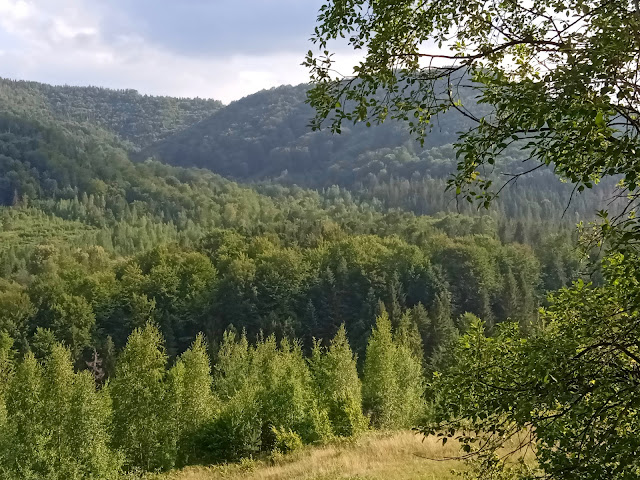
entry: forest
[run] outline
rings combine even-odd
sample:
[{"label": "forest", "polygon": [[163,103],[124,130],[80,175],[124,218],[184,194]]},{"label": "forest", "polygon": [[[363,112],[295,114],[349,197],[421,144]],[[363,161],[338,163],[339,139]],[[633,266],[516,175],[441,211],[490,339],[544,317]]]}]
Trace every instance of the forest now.
[{"label": "forest", "polygon": [[[185,133],[206,109],[238,109],[241,101],[225,107],[210,102],[144,97],[129,91],[62,87],[4,80],[2,86],[0,253],[1,404],[3,429],[0,462],[4,478],[114,478],[122,472],[162,470],[191,463],[230,461],[262,452],[285,453],[304,444],[326,443],[332,438],[357,436],[366,430],[412,427],[425,417],[427,378],[445,362],[449,346],[480,317],[491,327],[515,318],[524,330],[534,327],[547,293],[581,276],[581,258],[574,248],[575,231],[570,220],[554,222],[533,196],[508,215],[498,212],[461,215],[446,207],[427,217],[400,206],[389,207],[387,193],[363,195],[353,184],[306,187],[269,177],[240,185],[209,170],[163,164],[154,158],[139,159],[152,133],[159,122]],[[268,90],[261,100],[269,110],[279,106]],[[428,188],[444,204],[442,184]],[[425,204],[436,205],[425,191],[415,190]],[[139,112],[135,123],[122,121],[133,111]]]},{"label": "forest", "polygon": [[[505,480],[637,478],[639,353],[637,224],[638,152],[637,59],[627,57],[611,65],[613,43],[621,57],[638,49],[637,21],[625,1],[563,6],[552,1],[530,8],[472,0],[466,9],[429,1],[427,11],[408,2],[329,1],[321,8],[313,40],[321,50],[304,58],[312,83],[266,89],[226,105],[214,100],[148,96],[133,90],[61,86],[0,79],[0,476],[8,480],[119,479],[153,478],[184,467],[246,465],[258,459],[273,464],[308,447],[356,445],[363,437],[412,429],[452,450],[467,477]],[[353,49],[368,48],[354,79],[334,78],[329,43],[346,34]],[[420,64],[422,42],[442,43],[444,32],[458,34],[450,66],[434,68]],[[582,18],[587,34],[550,16],[546,9]],[[533,68],[550,54],[556,62],[550,72]]]}]

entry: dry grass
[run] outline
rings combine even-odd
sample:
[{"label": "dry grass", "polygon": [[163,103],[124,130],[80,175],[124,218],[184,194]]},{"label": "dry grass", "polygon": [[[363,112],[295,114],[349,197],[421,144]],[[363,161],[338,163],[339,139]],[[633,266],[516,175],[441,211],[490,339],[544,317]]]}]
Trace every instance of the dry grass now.
[{"label": "dry grass", "polygon": [[205,467],[192,467],[160,476],[158,480],[235,480],[239,479],[254,480],[327,480],[349,479],[370,480],[446,480],[458,478],[451,473],[451,469],[462,468],[459,462],[447,460],[437,460],[457,454],[456,446],[448,444],[444,447],[434,438],[428,438],[423,442],[422,437],[409,432],[401,432],[390,434],[371,434],[352,444],[332,445],[320,447],[309,447],[298,453],[275,460],[245,461],[240,464]]}]

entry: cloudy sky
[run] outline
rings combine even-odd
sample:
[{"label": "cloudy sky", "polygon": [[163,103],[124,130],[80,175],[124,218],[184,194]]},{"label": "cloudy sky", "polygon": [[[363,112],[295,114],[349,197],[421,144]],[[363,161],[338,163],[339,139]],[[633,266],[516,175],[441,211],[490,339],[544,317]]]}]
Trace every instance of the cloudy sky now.
[{"label": "cloudy sky", "polygon": [[[307,81],[308,73],[300,64],[310,46],[309,40],[321,0],[0,0],[0,77],[34,80],[54,84],[97,85],[115,88],[135,88],[142,93],[216,98],[226,103],[261,89],[288,83],[295,84]],[[346,54],[342,56],[345,67],[353,63],[356,57]]]}]

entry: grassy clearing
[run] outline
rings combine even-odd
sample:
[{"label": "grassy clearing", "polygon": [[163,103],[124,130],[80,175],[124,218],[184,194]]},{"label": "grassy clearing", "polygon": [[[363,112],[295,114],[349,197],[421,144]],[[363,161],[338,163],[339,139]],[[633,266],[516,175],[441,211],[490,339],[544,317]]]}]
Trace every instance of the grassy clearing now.
[{"label": "grassy clearing", "polygon": [[421,436],[408,432],[401,432],[392,434],[370,434],[355,443],[306,448],[300,452],[274,460],[259,460],[245,461],[239,464],[207,467],[192,467],[158,476],[156,480],[234,480],[239,479],[256,480],[326,480],[347,479],[370,480],[447,480],[459,477],[452,474],[451,469],[461,468],[461,462],[441,459],[457,454],[456,446],[447,444],[444,448],[435,438],[429,438],[423,441]]}]

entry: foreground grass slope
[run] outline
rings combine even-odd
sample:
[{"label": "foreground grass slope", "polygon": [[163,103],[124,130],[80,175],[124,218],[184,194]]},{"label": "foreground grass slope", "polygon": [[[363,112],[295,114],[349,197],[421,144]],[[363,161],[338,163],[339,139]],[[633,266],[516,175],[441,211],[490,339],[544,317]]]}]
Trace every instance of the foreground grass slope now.
[{"label": "foreground grass slope", "polygon": [[410,432],[402,432],[393,434],[371,434],[352,444],[332,445],[320,447],[309,447],[297,453],[270,460],[245,461],[240,464],[224,465],[208,467],[192,467],[157,476],[152,480],[234,480],[238,479],[257,480],[330,480],[339,479],[384,480],[445,480],[458,478],[451,470],[461,468],[461,463],[447,458],[456,455],[456,445],[447,445],[443,448],[436,438],[428,438],[423,441],[423,437]]}]

